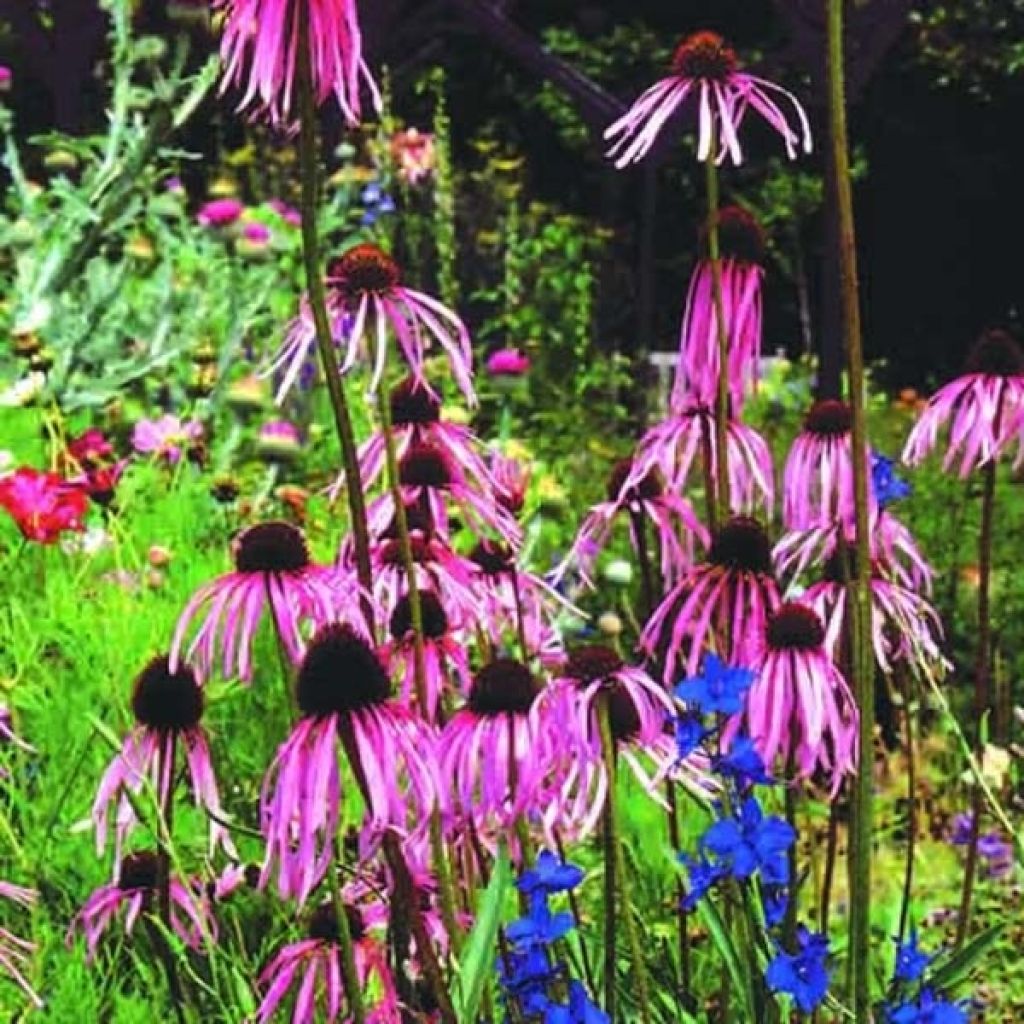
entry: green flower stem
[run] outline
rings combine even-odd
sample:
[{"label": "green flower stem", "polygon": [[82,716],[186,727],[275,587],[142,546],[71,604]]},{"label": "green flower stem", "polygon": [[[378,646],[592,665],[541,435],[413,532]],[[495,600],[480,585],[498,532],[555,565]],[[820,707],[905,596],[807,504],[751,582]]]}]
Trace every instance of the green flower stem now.
[{"label": "green flower stem", "polygon": [[729,327],[725,321],[722,287],[722,272],[719,239],[719,187],[718,172],[715,156],[717,140],[713,131],[711,151],[705,163],[707,204],[707,237],[712,280],[712,290],[715,313],[719,365],[714,416],[716,506],[718,522],[723,524],[729,517],[730,507],[727,442],[727,426],[729,413],[728,375]]},{"label": "green flower stem", "polygon": [[873,808],[874,728],[874,666],[871,639],[870,562],[864,365],[863,360],[855,234],[845,98],[843,29],[843,0],[828,0],[827,19],[829,106],[831,133],[831,173],[836,188],[843,329],[849,385],[856,535],[856,557],[851,590],[852,632],[851,657],[855,695],[859,709],[859,758],[854,797],[854,813],[851,852],[851,902],[850,951],[853,979],[853,1010],[857,1024],[870,1024],[872,1019],[870,945]]},{"label": "green flower stem", "polygon": [[916,755],[912,706],[914,691],[913,679],[905,666],[901,665],[897,669],[899,676],[904,713],[906,734],[907,768],[907,803],[908,809],[906,858],[898,931],[898,943],[902,945],[906,935],[913,884],[914,866],[918,831]]},{"label": "green flower stem", "polygon": [[652,1021],[648,980],[640,938],[629,897],[619,812],[616,796],[616,754],[608,695],[602,692],[596,701],[603,760],[608,777],[608,789],[604,813],[606,891],[605,895],[606,955],[605,979],[606,1011],[612,1020],[617,1019],[614,1008],[615,998],[615,942],[616,906],[620,901],[632,962],[642,1024]]},{"label": "green flower stem", "polygon": [[366,1024],[366,1011],[361,987],[355,961],[353,937],[342,897],[336,866],[338,859],[336,845],[332,844],[332,860],[328,870],[333,906],[337,923],[338,939],[341,955],[341,965],[344,985],[352,1018],[355,1024]]},{"label": "green flower stem", "polygon": [[[974,708],[977,724],[976,757],[979,765],[984,763],[984,721],[990,705],[991,590],[992,557],[996,478],[996,462],[990,459],[983,468],[982,506],[979,539],[978,628],[975,676]],[[972,823],[963,882],[954,948],[960,948],[966,938],[970,923],[974,883],[977,871],[978,851],[984,802],[981,787],[975,786],[972,801]]]},{"label": "green flower stem", "polygon": [[299,23],[297,29],[297,80],[300,108],[300,139],[302,247],[310,309],[313,317],[317,347],[329,395],[341,449],[359,582],[363,590],[361,607],[370,632],[374,633],[374,618],[371,598],[372,576],[365,499],[362,488],[354,430],[336,358],[327,309],[317,226],[319,174],[316,115],[309,52],[309,17],[308,2],[299,4]]}]

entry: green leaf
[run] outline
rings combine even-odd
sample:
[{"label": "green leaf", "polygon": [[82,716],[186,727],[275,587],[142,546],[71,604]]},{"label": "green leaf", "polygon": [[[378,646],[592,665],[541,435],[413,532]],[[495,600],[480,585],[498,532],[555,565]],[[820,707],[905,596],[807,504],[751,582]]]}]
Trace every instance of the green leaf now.
[{"label": "green leaf", "polygon": [[743,1001],[746,1012],[746,1020],[753,1022],[755,1018],[751,999],[750,980],[748,973],[744,970],[740,956],[715,904],[707,897],[697,903],[698,912],[726,966],[734,990]]},{"label": "green leaf", "polygon": [[512,882],[512,872],[507,852],[502,848],[494,865],[490,881],[478,904],[475,924],[471,932],[458,965],[459,983],[457,1014],[459,1020],[468,1023],[476,1020],[485,985],[494,968],[495,948],[504,900]]},{"label": "green leaf", "polygon": [[1003,930],[1003,924],[996,924],[977,935],[958,951],[952,953],[949,957],[940,959],[941,966],[936,967],[930,975],[931,985],[941,990],[953,989],[967,978],[971,971],[999,940]]}]

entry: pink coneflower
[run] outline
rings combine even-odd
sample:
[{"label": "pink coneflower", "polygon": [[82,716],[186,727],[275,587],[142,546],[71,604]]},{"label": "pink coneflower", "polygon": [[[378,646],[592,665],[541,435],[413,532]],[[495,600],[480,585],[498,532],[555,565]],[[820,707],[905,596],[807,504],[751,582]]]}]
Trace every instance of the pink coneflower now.
[{"label": "pink coneflower", "polygon": [[[879,562],[873,562],[869,582],[872,607],[872,638],[875,660],[884,673],[890,673],[894,662],[904,662],[923,675],[930,677],[949,666],[940,649],[943,634],[941,622],[934,608],[919,593],[889,580]],[[848,583],[855,564],[855,550],[845,545],[840,551],[834,551],[824,566],[823,579],[807,588],[800,599],[819,616],[825,627],[825,647],[833,661],[838,661],[847,632],[846,610],[849,591]]]},{"label": "pink coneflower", "polygon": [[183,452],[203,438],[204,430],[202,424],[197,421],[184,422],[178,417],[172,414],[166,414],[156,420],[144,419],[139,421],[134,428],[132,442],[134,449],[141,454],[151,454],[163,459],[172,465],[177,464]]},{"label": "pink coneflower", "polygon": [[[25,976],[29,963],[29,959],[36,948],[35,944],[19,937],[0,925],[0,972],[6,973],[21,989],[36,1008],[42,1009],[45,1005]],[[37,891],[0,880],[0,899],[25,908],[31,907],[38,897]]]},{"label": "pink coneflower", "polygon": [[[444,450],[478,491],[485,493],[494,489],[495,482],[481,452],[481,443],[467,427],[441,419],[441,403],[436,394],[423,383],[410,376],[395,386],[390,393],[389,404],[391,424],[398,458],[402,459],[413,445],[428,444]],[[386,464],[386,446],[384,434],[377,430],[359,449],[360,473],[364,489],[370,488],[383,474]],[[333,502],[345,486],[345,478],[342,472],[328,491]]]},{"label": "pink coneflower", "polygon": [[624,512],[629,515],[630,536],[635,549],[647,542],[642,534],[649,520],[654,529],[656,546],[659,551],[662,578],[668,586],[679,578],[693,562],[694,537],[704,546],[707,542],[707,533],[687,499],[666,489],[664,479],[655,467],[639,479],[634,479],[632,458],[625,458],[614,465],[608,481],[606,501],[594,505],[585,519],[569,552],[555,577],[560,578],[572,564],[577,564],[583,577],[588,578],[594,559],[609,541],[616,518]]},{"label": "pink coneflower", "polygon": [[[215,0],[215,6],[226,12],[220,55],[224,64],[223,91],[233,87],[244,91],[237,109],[255,109],[276,126],[290,128],[295,117],[294,106],[298,92],[297,67],[301,8],[291,0]],[[312,89],[317,106],[333,95],[349,125],[358,125],[361,113],[360,90],[365,86],[371,93],[375,107],[380,107],[380,95],[362,55],[362,39],[355,0],[309,0],[307,29]]]},{"label": "pink coneflower", "polygon": [[[454,637],[455,630],[437,593],[432,590],[420,589],[419,594],[423,633],[424,678],[428,709],[418,708],[420,713],[428,715],[432,721],[437,719],[439,703],[444,692],[450,692],[452,683],[459,683],[463,690],[467,689],[471,678],[467,649]],[[410,708],[414,707],[417,697],[415,677],[416,673],[411,605],[408,593],[404,593],[393,608],[389,622],[391,641],[382,648],[382,657],[389,670],[401,680],[401,699]]]},{"label": "pink coneflower", "polygon": [[[759,375],[762,333],[761,283],[763,278],[764,236],[755,219],[742,208],[731,206],[718,211],[718,219],[723,316],[729,349],[727,371],[733,415],[739,416],[746,393],[755,386]],[[718,327],[713,291],[712,271],[705,226],[700,235],[701,254],[691,278],[680,336],[680,354],[671,400],[673,408],[694,404],[714,406],[719,374]]]},{"label": "pink coneflower", "polygon": [[[340,1020],[351,1020],[343,979],[337,912],[333,903],[329,902],[318,906],[309,917],[306,938],[285,946],[261,973],[259,983],[266,993],[256,1015],[256,1024],[267,1024],[283,1006],[289,990],[297,988],[290,1019],[293,1024],[311,1024],[322,1019],[330,1024]],[[393,1024],[402,1019],[395,983],[389,966],[387,947],[368,934],[363,914],[354,905],[344,903],[343,908],[352,940],[355,969],[365,1001],[372,993],[373,1002],[365,1007],[367,1024]]]},{"label": "pink coneflower", "polygon": [[302,718],[278,751],[264,781],[261,798],[261,822],[267,845],[262,880],[276,872],[281,895],[303,902],[328,870],[339,822],[342,787],[338,746],[342,747],[358,779],[366,806],[365,833],[372,839],[389,827],[403,833],[424,825],[437,799],[435,736],[425,723],[402,705],[390,699],[391,683],[377,655],[351,627],[338,624],[324,626],[311,641],[297,676],[296,695]]},{"label": "pink coneflower", "polygon": [[512,832],[517,820],[538,817],[549,808],[551,797],[550,776],[562,743],[548,708],[539,701],[540,686],[526,665],[508,657],[487,662],[474,676],[465,707],[456,712],[443,730],[439,742],[441,776],[451,824],[461,826],[469,819],[485,843]]},{"label": "pink coneflower", "polygon": [[[88,962],[94,959],[102,936],[116,918],[123,912],[125,933],[130,934],[141,915],[156,913],[161,878],[168,869],[161,855],[150,851],[129,853],[120,861],[115,882],[101,887],[94,891],[72,921],[67,936],[69,946],[73,941],[75,932],[80,929],[86,938]],[[186,946],[196,949],[216,937],[216,923],[200,890],[171,875],[168,883],[171,928]]]},{"label": "pink coneflower", "polygon": [[[644,92],[624,115],[605,130],[604,139],[614,140],[607,154],[620,169],[643,158],[652,147],[662,127],[689,97],[695,97],[699,105],[698,159],[704,161],[713,157],[720,164],[727,156],[738,166],[743,157],[737,133],[748,108],[752,108],[782,137],[788,156],[794,159],[800,147],[808,154],[811,150],[811,137],[808,119],[799,102],[789,91],[769,81],[739,70],[735,52],[714,32],[702,31],[688,37],[676,48],[669,76],[660,80]],[[789,118],[777,101],[776,95],[787,102],[795,113],[798,127],[792,127]]]},{"label": "pink coneflower", "polygon": [[[631,482],[635,483],[653,471],[660,472],[665,477],[667,490],[679,493],[693,482],[692,478],[705,459],[711,463],[703,469],[710,479],[716,479],[717,453],[713,411],[708,405],[685,405],[649,430],[639,442],[633,462]],[[731,510],[738,514],[753,514],[759,510],[769,519],[774,509],[774,470],[771,449],[756,430],[739,420],[730,419],[726,425],[727,461]]]},{"label": "pink coneflower", "polygon": [[[517,523],[496,500],[491,487],[482,487],[470,478],[445,448],[430,442],[412,443],[399,461],[399,480],[402,498],[407,506],[420,505],[439,536],[446,540],[449,535],[448,501],[454,501],[466,526],[479,536],[491,530],[513,545],[518,543],[521,531]],[[380,534],[391,523],[395,511],[393,497],[388,493],[375,500],[367,510],[371,532]]]},{"label": "pink coneflower", "polygon": [[[458,316],[433,297],[402,285],[399,265],[376,245],[365,243],[355,246],[331,262],[327,270],[328,310],[334,338],[345,349],[340,371],[347,374],[365,352],[373,367],[369,389],[375,392],[381,383],[388,354],[388,334],[393,334],[406,364],[419,385],[431,390],[424,375],[424,362],[431,345],[436,342],[447,356],[454,380],[470,404],[477,404],[472,385],[472,349],[468,331]],[[315,328],[305,299],[299,315],[289,328],[284,343],[265,371],[266,375],[283,368],[285,373],[277,394],[278,402],[295,381],[315,342]]]},{"label": "pink coneflower", "polygon": [[664,657],[666,680],[673,681],[683,658],[686,676],[694,676],[706,649],[720,649],[725,636],[729,638],[728,652],[720,656],[729,664],[749,665],[753,654],[761,644],[767,617],[779,603],[780,597],[773,570],[771,542],[760,523],[749,517],[734,517],[718,530],[713,539],[707,563],[693,567],[666,596],[647,622],[641,638],[641,646],[650,654]]},{"label": "pink coneflower", "polygon": [[847,403],[830,398],[813,403],[805,418],[802,429],[794,441],[786,460],[783,478],[783,520],[788,530],[803,530],[821,526],[837,520],[851,524],[854,519],[854,482],[851,428],[852,412]]},{"label": "pink coneflower", "polygon": [[531,364],[529,357],[518,348],[504,348],[493,351],[484,364],[488,374],[494,377],[509,377],[518,378],[525,375],[529,372]]},{"label": "pink coneflower", "polygon": [[403,131],[396,132],[391,138],[390,149],[399,179],[409,186],[415,186],[433,174],[437,161],[437,157],[434,136],[412,127]]},{"label": "pink coneflower", "polygon": [[967,360],[965,372],[933,395],[911,432],[903,452],[903,461],[912,465],[919,464],[939,444],[939,434],[948,428],[948,446],[942,465],[946,471],[960,458],[959,474],[963,479],[982,464],[1001,457],[1016,443],[1015,464],[1019,464],[1024,456],[1024,354],[1014,338],[1005,331],[996,329],[985,332],[975,344]]},{"label": "pink coneflower", "polygon": [[233,226],[238,222],[245,210],[244,204],[233,198],[222,198],[212,200],[204,204],[197,213],[196,221],[202,227],[222,230]]},{"label": "pink coneflower", "polygon": [[[561,743],[566,757],[565,774],[560,780],[560,792],[544,814],[544,826],[550,831],[554,825],[579,839],[593,831],[608,796],[609,781],[602,754],[597,701],[607,699],[611,728],[618,756],[624,760],[650,794],[673,767],[675,748],[666,731],[666,724],[676,711],[671,696],[641,669],[627,665],[615,651],[603,645],[587,645],[571,652],[542,696],[541,704],[563,736]],[[654,772],[648,772],[640,757],[654,760]]]},{"label": "pink coneflower", "polygon": [[109,813],[116,807],[115,850],[119,857],[125,838],[137,822],[129,795],[137,797],[149,779],[161,808],[168,807],[176,782],[177,751],[182,749],[196,804],[210,814],[210,851],[220,842],[230,855],[235,853],[228,831],[218,821],[223,815],[206,736],[200,725],[205,703],[202,690],[192,670],[184,664],[171,671],[167,656],[160,655],[152,659],[136,678],[131,700],[136,725],[103,775],[92,808],[98,852],[103,853],[109,827]]},{"label": "pink coneflower", "polygon": [[783,769],[791,765],[797,779],[809,779],[818,772],[828,777],[833,797],[838,791],[845,775],[855,772],[857,760],[858,710],[846,680],[824,650],[825,631],[819,616],[805,604],[788,601],[777,608],[768,619],[759,656],[748,663],[756,676],[746,696],[745,710],[729,721],[723,738],[728,741],[743,725],[769,770],[778,762]]},{"label": "pink coneflower", "polygon": [[22,467],[0,478],[0,506],[10,514],[25,539],[45,544],[54,544],[65,531],[83,531],[84,518],[88,505],[87,495],[82,489],[53,473],[38,471],[30,467]]},{"label": "pink coneflower", "polygon": [[226,678],[235,673],[246,682],[252,676],[252,646],[255,632],[265,610],[269,610],[278,635],[292,661],[300,661],[303,649],[302,623],[317,625],[334,620],[345,601],[338,595],[338,576],[331,569],[312,564],[303,531],[284,521],[272,521],[248,527],[237,536],[233,544],[235,570],[202,586],[192,597],[181,614],[172,640],[170,661],[173,672],[178,666],[185,637],[193,621],[205,607],[205,618],[188,649],[188,657],[204,675],[210,672],[221,654],[221,671]]},{"label": "pink coneflower", "polygon": [[503,455],[500,451],[493,451],[489,463],[489,469],[497,501],[513,516],[518,517],[524,508],[531,475],[529,465],[515,458]]}]

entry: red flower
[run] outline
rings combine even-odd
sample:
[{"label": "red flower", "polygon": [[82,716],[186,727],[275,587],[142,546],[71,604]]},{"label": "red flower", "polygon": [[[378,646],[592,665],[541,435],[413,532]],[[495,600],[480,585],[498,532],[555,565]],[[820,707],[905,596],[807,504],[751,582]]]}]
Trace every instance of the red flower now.
[{"label": "red flower", "polygon": [[30,467],[23,467],[0,480],[0,505],[12,516],[24,537],[43,543],[54,543],[64,530],[81,530],[88,501],[86,494],[78,487],[63,480],[55,474],[36,470]]},{"label": "red flower", "polygon": [[91,428],[69,442],[67,448],[68,455],[84,469],[90,469],[107,462],[114,456],[114,449],[98,428]]}]

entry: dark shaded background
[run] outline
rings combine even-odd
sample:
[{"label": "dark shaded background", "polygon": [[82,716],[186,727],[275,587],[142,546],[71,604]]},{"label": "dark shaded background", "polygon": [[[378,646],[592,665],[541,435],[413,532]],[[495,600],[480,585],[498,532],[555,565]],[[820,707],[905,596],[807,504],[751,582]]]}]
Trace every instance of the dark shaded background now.
[{"label": "dark shaded background", "polygon": [[[492,125],[525,154],[528,193],[612,224],[616,232],[615,258],[635,272],[627,285],[612,272],[615,292],[602,298],[606,330],[619,348],[645,341],[668,346],[674,334],[699,205],[696,189],[672,187],[688,173],[679,146],[661,155],[652,199],[641,170],[617,174],[601,161],[597,138],[583,155],[565,146],[533,102],[547,58],[536,43],[547,26],[569,26],[595,39],[622,23],[645,24],[669,45],[698,27],[718,28],[741,51],[761,54],[757,69],[789,81],[806,99],[817,128],[818,160],[824,147],[820,54],[812,26],[822,0],[610,0],[588,3],[577,0],[376,0],[363,11],[372,62],[387,61],[394,69],[397,108],[415,110],[418,101],[407,92],[418,71],[435,62],[447,68],[457,156],[468,160],[467,143],[483,126]],[[1024,280],[1017,242],[1024,237],[1024,197],[1020,141],[1024,91],[1019,75],[996,76],[982,95],[938,83],[936,69],[922,58],[919,35],[906,19],[911,0],[874,0],[851,27],[852,135],[867,157],[868,175],[855,188],[868,355],[887,357],[887,383],[928,385],[958,369],[965,349],[982,327],[1016,322],[1024,297]],[[102,116],[102,92],[95,71],[102,54],[104,23],[92,0],[48,0],[49,26],[40,32],[29,0],[0,0],[0,59],[15,66],[16,86],[11,97],[23,134],[57,126],[77,132],[96,127]],[[818,216],[805,225],[817,345],[835,337],[827,272],[820,271],[828,225]],[[767,320],[769,343],[800,347],[794,290],[776,275],[770,284]],[[627,102],[658,68],[637,68],[635,82],[597,82],[593,95],[580,95],[581,112],[596,125],[608,121],[603,102]],[[165,0],[144,0],[139,13],[149,30],[167,31]],[[645,202],[652,234],[646,286],[634,269],[643,266]],[[211,110],[204,112],[189,142],[201,147],[209,143]],[[756,170],[758,153],[772,151],[754,136],[751,165]],[[506,17],[518,33],[490,24]],[[728,177],[727,186],[742,183],[742,175]]]}]

